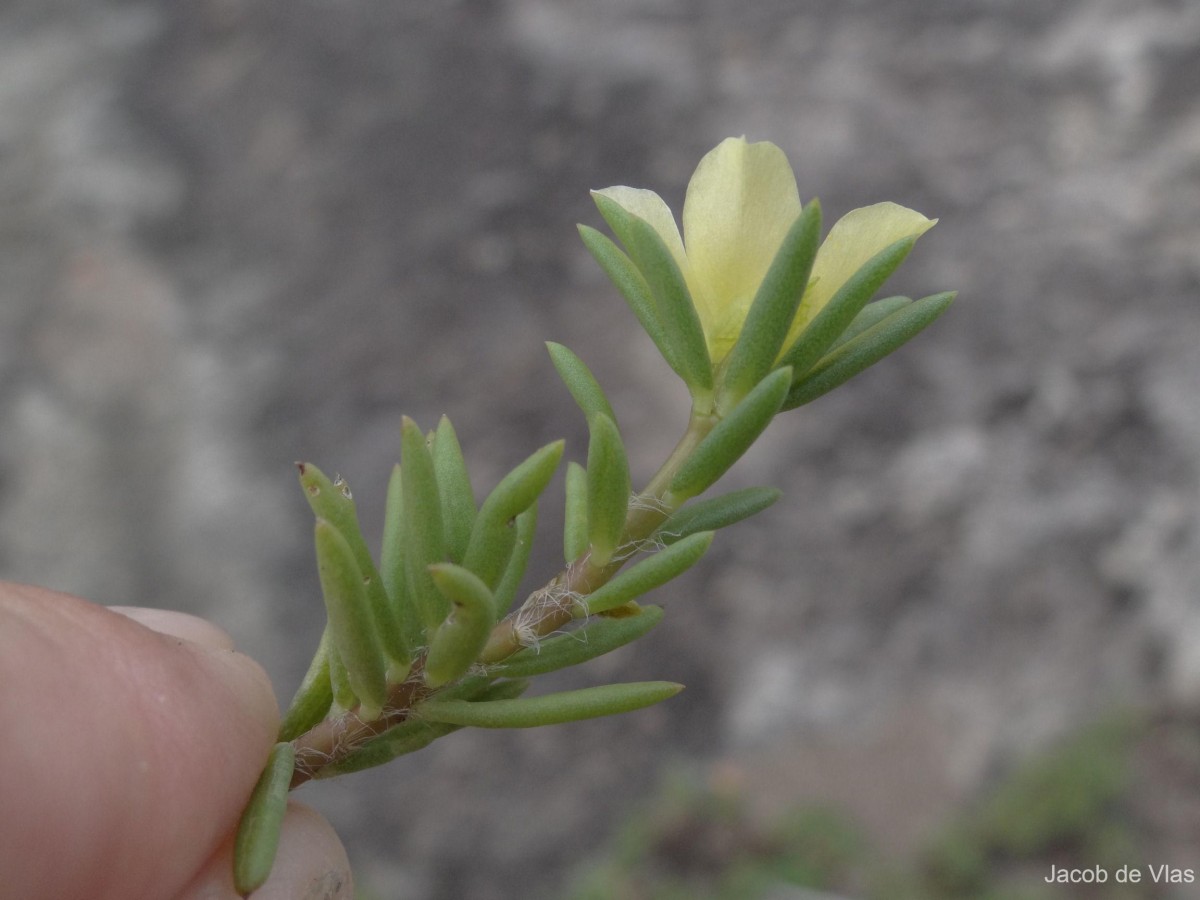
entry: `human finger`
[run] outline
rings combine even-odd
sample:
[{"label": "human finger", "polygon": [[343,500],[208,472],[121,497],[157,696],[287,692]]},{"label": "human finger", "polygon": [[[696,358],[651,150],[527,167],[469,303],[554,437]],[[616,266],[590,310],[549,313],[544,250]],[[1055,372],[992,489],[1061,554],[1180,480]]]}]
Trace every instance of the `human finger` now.
[{"label": "human finger", "polygon": [[28,586],[0,585],[0,719],[6,723],[6,738],[0,744],[0,793],[5,799],[5,814],[0,819],[0,866],[8,893],[26,899],[162,897],[176,894],[213,853],[234,826],[275,739],[279,712],[266,674],[248,657],[149,629],[125,616],[67,595]]}]

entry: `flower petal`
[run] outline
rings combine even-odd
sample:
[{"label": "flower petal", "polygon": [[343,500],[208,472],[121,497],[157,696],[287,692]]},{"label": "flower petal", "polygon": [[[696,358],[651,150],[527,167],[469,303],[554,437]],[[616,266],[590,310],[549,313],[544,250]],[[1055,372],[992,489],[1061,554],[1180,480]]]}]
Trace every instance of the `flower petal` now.
[{"label": "flower petal", "polygon": [[727,138],[701,160],[689,184],[683,212],[684,236],[693,275],[689,284],[715,360],[721,359],[733,344],[755,294],[783,239],[802,209],[795,179],[784,152],[770,142],[749,143],[743,138]]},{"label": "flower petal", "polygon": [[903,238],[920,236],[937,222],[915,211],[891,202],[884,202],[853,210],[844,216],[833,226],[819,250],[811,275],[811,282],[784,344],[788,347],[841,286],[864,264],[880,251]]}]

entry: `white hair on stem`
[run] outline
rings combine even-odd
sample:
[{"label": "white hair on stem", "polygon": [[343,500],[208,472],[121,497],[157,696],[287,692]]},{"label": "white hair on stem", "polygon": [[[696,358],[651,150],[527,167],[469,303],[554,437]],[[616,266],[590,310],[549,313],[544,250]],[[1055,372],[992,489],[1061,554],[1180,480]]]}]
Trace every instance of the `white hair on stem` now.
[{"label": "white hair on stem", "polygon": [[539,632],[540,625],[555,612],[567,613],[573,619],[582,611],[586,613],[586,602],[579,592],[570,590],[561,584],[556,583],[547,586],[534,593],[517,611],[512,620],[512,628],[517,641],[522,647],[537,648],[542,638],[563,631],[560,629],[545,635]]}]

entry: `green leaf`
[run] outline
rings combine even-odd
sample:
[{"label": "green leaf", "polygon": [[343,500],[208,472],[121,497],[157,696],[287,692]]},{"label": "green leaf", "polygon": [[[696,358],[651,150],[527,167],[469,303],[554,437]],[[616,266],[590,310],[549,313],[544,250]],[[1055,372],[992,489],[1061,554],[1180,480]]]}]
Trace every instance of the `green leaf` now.
[{"label": "green leaf", "polygon": [[389,673],[395,682],[402,682],[407,673],[411,658],[411,647],[404,636],[396,609],[375,566],[359,525],[355,504],[348,486],[343,480],[332,482],[319,468],[309,463],[297,463],[301,485],[311,508],[316,516],[329,522],[345,540],[363,577],[366,595],[372,610],[382,649],[389,657]]},{"label": "green leaf", "polygon": [[900,309],[905,307],[912,303],[912,299],[904,296],[893,296],[869,303],[865,306],[830,347],[831,352]]},{"label": "green leaf", "polygon": [[654,319],[660,332],[664,357],[695,394],[698,390],[706,392],[712,390],[712,371],[702,327],[684,278],[674,257],[652,225],[626,210],[618,203],[600,193],[593,192],[593,198],[602,215],[629,252],[635,266],[647,286]]},{"label": "green leaf", "polygon": [[526,570],[532,549],[538,518],[538,505],[536,499],[534,503],[515,518],[515,533],[516,539],[504,572],[494,592],[496,613],[497,617],[502,616],[513,603]]},{"label": "green leaf", "polygon": [[397,463],[393,468],[387,485],[383,531],[380,556],[380,574],[386,590],[393,600],[405,596],[403,552],[404,543],[403,534],[403,483],[401,466]]},{"label": "green leaf", "polygon": [[415,720],[409,720],[388,730],[359,748],[337,763],[321,768],[316,774],[316,778],[323,779],[360,771],[387,763],[399,756],[409,754],[425,748],[435,740],[457,730],[459,726]]},{"label": "green leaf", "polygon": [[596,413],[589,420],[590,435],[586,473],[588,533],[592,564],[600,569],[606,566],[621,543],[632,489],[629,468],[622,440],[614,421],[603,413]]},{"label": "green leaf", "polygon": [[[423,749],[437,739],[458,730],[461,726],[410,719],[384,732],[338,762],[318,770],[314,777],[321,779],[347,774],[384,764],[397,757]],[[461,683],[439,693],[437,697],[456,700],[468,697],[473,701],[484,702],[516,699],[528,688],[528,682],[513,680],[488,684],[481,689],[475,684],[470,685],[470,691],[459,691]]]},{"label": "green leaf", "polygon": [[334,706],[343,711],[350,711],[359,705],[359,700],[351,686],[348,672],[336,649],[331,643],[328,653],[330,680]]},{"label": "green leaf", "polygon": [[[322,768],[315,773],[316,778],[323,779],[359,771],[384,764],[399,756],[423,749],[437,739],[458,730],[459,726],[410,719],[391,728],[369,741],[338,762]],[[512,699],[520,695],[529,685],[524,681],[501,681],[491,685],[489,676],[466,679],[437,693],[439,698],[487,701],[495,699]]]},{"label": "green leaf", "polygon": [[609,238],[595,229],[585,225],[579,225],[578,229],[584,244],[622,295],[642,326],[668,364],[681,378],[685,378],[685,372],[668,339],[655,307],[652,291],[644,277],[630,258]]},{"label": "green leaf", "polygon": [[651,290],[659,320],[683,370],[682,377],[693,393],[712,391],[713,375],[704,332],[684,277],[675,259],[656,230],[647,222],[631,216],[630,228],[633,245],[626,245]]},{"label": "green leaf", "polygon": [[554,365],[560,376],[587,419],[598,413],[606,415],[615,423],[617,419],[603,390],[594,376],[580,358],[564,345],[548,341],[546,345]]},{"label": "green leaf", "polygon": [[449,563],[431,565],[431,576],[437,588],[451,604],[450,613],[431,638],[424,670],[424,679],[429,686],[437,688],[464,675],[477,658],[495,621],[495,601],[491,591],[475,574],[460,566]]},{"label": "green leaf", "polygon": [[761,434],[781,407],[791,385],[792,369],[785,367],[773,372],[764,379],[724,418],[705,436],[680,467],[670,484],[669,490],[677,498],[686,499],[702,493],[724,474],[745,452]]},{"label": "green leaf", "polygon": [[263,885],[269,877],[277,852],[282,822],[287,806],[287,798],[294,767],[295,749],[291,743],[281,742],[273,748],[241,818],[234,845],[233,877],[235,889],[244,897]]},{"label": "green leaf", "polygon": [[516,540],[514,525],[515,519],[535,502],[550,481],[562,456],[563,442],[557,441],[539,449],[504,477],[484,502],[477,516],[463,564],[493,590],[497,587],[506,567]]},{"label": "green leaf", "polygon": [[472,543],[463,564],[491,586],[498,588],[516,547],[517,536],[515,516],[505,519],[486,517],[481,516],[477,519],[473,534]]},{"label": "green leaf", "polygon": [[428,566],[446,559],[440,495],[432,457],[424,434],[414,421],[406,416],[402,419],[401,440],[403,475],[403,495],[405,575],[409,593],[427,635],[443,621],[450,607],[434,584]]},{"label": "green leaf", "polygon": [[465,677],[460,679],[452,685],[448,685],[438,690],[436,697],[444,699],[476,699],[481,696],[493,686],[494,676],[481,673]]},{"label": "green leaf", "polygon": [[782,492],[774,488],[752,487],[689,504],[676,512],[660,526],[656,534],[668,546],[687,536],[704,531],[715,531],[743,520],[771,506],[782,496]]},{"label": "green leaf", "polygon": [[934,321],[953,301],[957,294],[950,292],[930,296],[907,305],[821,359],[803,379],[793,386],[784,403],[784,409],[791,409],[810,402],[835,388],[897,349]]},{"label": "green leaf", "polygon": [[430,700],[418,706],[414,712],[423,720],[465,726],[492,728],[522,728],[558,724],[637,710],[669,698],[682,690],[682,685],[669,682],[642,682],[638,683],[613,684],[527,698],[481,702],[461,700]]},{"label": "green leaf", "polygon": [[331,641],[330,630],[327,624],[309,668],[289,707],[282,720],[278,740],[290,742],[322,721],[332,705],[333,695],[329,659]]},{"label": "green leaf", "polygon": [[[332,481],[316,466],[311,463],[297,462],[296,466],[301,486],[314,515],[329,522],[341,532],[353,550],[356,560],[363,558],[365,547],[355,546],[361,537],[355,505],[348,486],[343,480]],[[364,556],[369,561],[369,551]]]},{"label": "green leaf", "polygon": [[805,376],[816,362],[824,355],[876,292],[907,256],[918,239],[915,235],[895,242],[882,250],[869,260],[839,288],[808,325],[782,357],[779,363],[791,366],[797,379]]},{"label": "green leaf", "polygon": [[599,614],[619,607],[680,575],[698,561],[711,544],[713,537],[713,532],[702,532],[690,536],[638,562],[630,568],[621,572],[591,594],[583,598],[579,604],[580,613],[587,615]]},{"label": "green leaf", "polygon": [[346,669],[351,687],[360,704],[360,717],[368,721],[378,717],[387,697],[386,671],[389,663],[380,646],[372,609],[368,602],[363,576],[359,569],[353,553],[341,532],[325,519],[316,519],[314,534],[319,576],[325,602],[333,647]]},{"label": "green leaf", "polygon": [[529,681],[521,679],[498,681],[475,693],[469,697],[451,697],[452,688],[436,695],[439,700],[468,699],[474,702],[491,702],[497,700],[506,700],[515,699],[523,694],[529,688]]},{"label": "green leaf", "polygon": [[588,543],[587,475],[584,467],[572,461],[568,463],[565,488],[564,555],[566,563],[570,564],[586,552]]},{"label": "green leaf", "polygon": [[725,392],[733,402],[741,399],[773,369],[808,283],[820,241],[821,213],[819,202],[814,199],[803,210],[785,237],[754,299],[737,340],[729,355],[723,381]]},{"label": "green leaf", "polygon": [[636,260],[634,249],[638,239],[633,229],[633,223],[637,221],[637,217],[625,209],[621,204],[599,191],[592,191],[591,196],[601,214],[617,238]]},{"label": "green leaf", "polygon": [[490,675],[512,678],[528,678],[583,663],[619,648],[643,636],[663,619],[663,610],[656,606],[639,607],[636,614],[619,618],[599,617],[588,621],[576,630],[544,640],[538,646],[524,649],[488,670]]},{"label": "green leaf", "polygon": [[[505,681],[487,685],[485,689],[480,691],[468,699],[473,702],[484,703],[490,703],[494,700],[515,700],[530,688],[528,680],[521,678]],[[438,695],[438,700],[467,700],[467,697],[449,697],[450,691],[445,691]]]},{"label": "green leaf", "polygon": [[405,573],[405,532],[406,524],[403,508],[403,481],[401,465],[394,465],[387,488],[383,534],[380,562],[381,578],[392,603],[401,634],[407,647],[417,647],[425,643],[423,631],[424,627],[410,593]]},{"label": "green leaf", "polygon": [[440,497],[445,536],[445,546],[448,559],[453,562],[460,562],[466,551],[477,510],[467,468],[456,433],[448,417],[442,415],[438,425],[432,451],[433,464]]}]

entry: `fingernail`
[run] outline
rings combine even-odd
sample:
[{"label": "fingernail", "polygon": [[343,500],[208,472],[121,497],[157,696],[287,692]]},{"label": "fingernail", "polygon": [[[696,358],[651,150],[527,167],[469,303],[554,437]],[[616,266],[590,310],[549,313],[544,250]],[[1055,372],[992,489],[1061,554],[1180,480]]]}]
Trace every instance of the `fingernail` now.
[{"label": "fingernail", "polygon": [[109,609],[135,621],[146,627],[163,634],[184,639],[208,648],[224,650],[232,650],[235,642],[228,633],[209,621],[186,613],[143,607],[114,606]]}]

